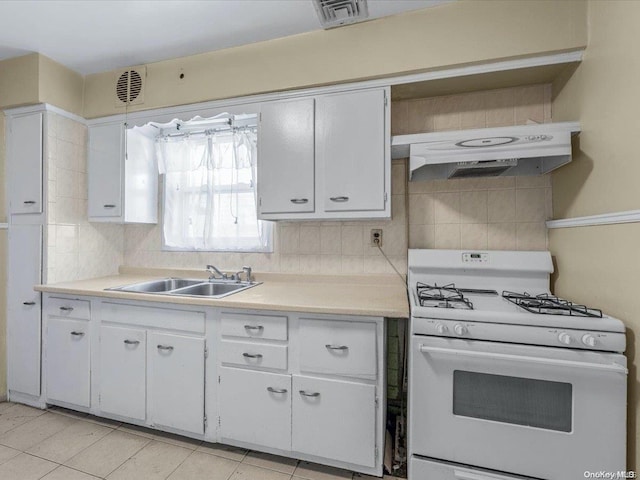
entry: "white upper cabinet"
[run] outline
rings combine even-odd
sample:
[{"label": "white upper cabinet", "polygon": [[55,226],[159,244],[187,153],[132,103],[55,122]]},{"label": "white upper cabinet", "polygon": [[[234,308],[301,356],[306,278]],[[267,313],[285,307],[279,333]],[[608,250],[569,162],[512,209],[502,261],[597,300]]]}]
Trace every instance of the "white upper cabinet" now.
[{"label": "white upper cabinet", "polygon": [[314,98],[307,98],[299,100],[271,102],[262,106],[259,125],[258,158],[258,186],[260,201],[259,210],[261,214],[272,214],[302,212],[306,213],[314,211]]},{"label": "white upper cabinet", "polygon": [[390,139],[388,97],[389,91],[387,87],[315,96],[296,100],[263,103],[258,146],[258,173],[259,217],[266,220],[376,218],[390,218]]},{"label": "white upper cabinet", "polygon": [[43,212],[42,200],[43,196],[42,180],[43,176],[43,112],[37,112],[24,115],[10,117],[8,124],[8,169],[9,179],[8,184],[9,214],[35,214]]},{"label": "white upper cabinet", "polygon": [[319,97],[316,102],[316,134],[319,141],[316,146],[317,162],[321,165],[319,183],[319,194],[324,212],[362,211],[384,211],[386,198],[385,177],[385,90],[379,89],[367,91],[344,93]]},{"label": "white upper cabinet", "polygon": [[153,154],[153,141],[140,133],[125,129],[125,125],[121,122],[89,125],[88,175],[88,215],[90,221],[99,222],[130,223],[157,223],[157,174]]}]

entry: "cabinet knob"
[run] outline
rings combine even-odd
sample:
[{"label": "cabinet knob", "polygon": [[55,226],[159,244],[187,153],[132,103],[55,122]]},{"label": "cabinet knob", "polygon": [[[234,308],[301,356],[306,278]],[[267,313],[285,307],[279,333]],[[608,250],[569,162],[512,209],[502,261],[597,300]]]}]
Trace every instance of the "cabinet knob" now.
[{"label": "cabinet knob", "polygon": [[70,332],[70,333],[72,336],[81,337],[85,335],[85,333],[84,332],[74,331]]},{"label": "cabinet knob", "polygon": [[114,204],[106,204],[102,206],[107,209],[112,209],[116,207],[116,205]]},{"label": "cabinet knob", "polygon": [[337,196],[335,197],[330,197],[330,199],[331,201],[339,203],[343,203],[349,201],[349,197],[347,196]]},{"label": "cabinet knob", "polygon": [[133,340],[125,339],[124,342],[124,344],[129,345],[136,345],[140,344],[140,341],[138,340]]},{"label": "cabinet knob", "polygon": [[254,354],[246,353],[247,352],[243,353],[243,357],[247,358],[258,359],[262,358],[264,356],[261,354]]},{"label": "cabinet knob", "polygon": [[349,347],[345,345],[336,345],[326,344],[325,347],[330,350],[334,350],[343,351],[348,350]]},{"label": "cabinet knob", "polygon": [[66,312],[70,312],[74,310],[74,308],[69,306],[63,306],[59,307],[61,311]]},{"label": "cabinet knob", "polygon": [[319,397],[321,393],[317,392],[308,392],[304,390],[300,390],[299,393],[304,396],[309,397]]},{"label": "cabinet knob", "polygon": [[273,393],[282,394],[287,393],[288,390],[286,389],[278,389],[271,387],[267,387],[267,391]]},{"label": "cabinet knob", "polygon": [[34,205],[38,202],[30,200],[29,200],[22,202],[26,205]]},{"label": "cabinet knob", "polygon": [[306,198],[294,198],[289,200],[295,204],[304,204],[308,203],[309,200]]},{"label": "cabinet knob", "polygon": [[28,306],[32,306],[36,305],[36,302],[32,301],[28,301],[30,302],[23,302],[23,305]]},{"label": "cabinet knob", "polygon": [[170,351],[174,350],[174,348],[173,346],[161,345],[157,345],[157,349],[159,350],[166,351]]}]

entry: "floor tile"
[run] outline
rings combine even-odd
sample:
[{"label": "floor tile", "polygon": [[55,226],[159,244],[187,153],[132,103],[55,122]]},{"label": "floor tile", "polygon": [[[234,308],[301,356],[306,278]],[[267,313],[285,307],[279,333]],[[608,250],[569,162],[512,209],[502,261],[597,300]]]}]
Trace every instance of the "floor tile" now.
[{"label": "floor tile", "polygon": [[80,412],[56,406],[49,406],[47,410],[52,413],[53,413],[79,419],[88,417],[87,413]]},{"label": "floor tile", "polygon": [[311,480],[326,480],[349,479],[353,478],[353,473],[345,470],[308,462],[300,462],[293,475],[296,477]]},{"label": "floor tile", "polygon": [[108,480],[165,480],[193,451],[185,448],[157,441],[152,441],[135,455],[108,476]]},{"label": "floor tile", "polygon": [[289,458],[252,451],[247,454],[243,461],[243,463],[276,471],[287,474],[292,475],[296,468],[298,460]]},{"label": "floor tile", "polygon": [[55,469],[58,465],[52,462],[23,453],[21,453],[10,460],[0,465],[0,479],[23,480],[38,480],[51,471]]},{"label": "floor tile", "polygon": [[83,450],[93,444],[113,430],[109,428],[91,423],[82,421],[77,421],[68,427],[27,450],[27,452],[42,458],[59,463],[64,463]]},{"label": "floor tile", "polygon": [[235,447],[222,444],[214,443],[204,443],[198,447],[197,451],[199,451],[237,461],[242,461],[247,453],[247,450]]},{"label": "floor tile", "polygon": [[23,451],[30,448],[71,425],[79,420],[66,416],[49,413],[48,412],[19,426],[0,436],[0,444]]},{"label": "floor tile", "polygon": [[195,450],[203,443],[202,441],[179,435],[173,434],[166,432],[157,431],[153,434],[152,438],[156,440],[190,449]]},{"label": "floor tile", "polygon": [[7,409],[15,405],[15,403],[9,402],[0,402],[0,414]]},{"label": "floor tile", "polygon": [[94,416],[89,414],[84,420],[95,424],[104,426],[112,428],[119,428],[122,424],[122,422],[115,420]]},{"label": "floor tile", "polygon": [[18,450],[8,447],[1,445],[0,446],[0,465],[6,462],[12,458],[22,453]]},{"label": "floor tile", "polygon": [[91,475],[63,466],[60,466],[42,478],[42,480],[99,480],[99,477]]},{"label": "floor tile", "polygon": [[233,474],[229,480],[291,480],[291,475],[250,465],[241,463]]},{"label": "floor tile", "polygon": [[100,477],[105,477],[115,470],[139,451],[152,440],[118,430],[114,430],[89,447],[79,453],[69,460],[65,464],[75,469]]},{"label": "floor tile", "polygon": [[19,404],[11,404],[11,406],[0,412],[0,435],[5,433],[45,413],[45,411]]},{"label": "floor tile", "polygon": [[192,453],[168,478],[168,480],[227,480],[240,464],[235,461],[197,451]]},{"label": "floor tile", "polygon": [[157,431],[144,427],[128,424],[123,424],[117,429],[124,432],[133,434],[145,437],[152,440],[157,433]]}]

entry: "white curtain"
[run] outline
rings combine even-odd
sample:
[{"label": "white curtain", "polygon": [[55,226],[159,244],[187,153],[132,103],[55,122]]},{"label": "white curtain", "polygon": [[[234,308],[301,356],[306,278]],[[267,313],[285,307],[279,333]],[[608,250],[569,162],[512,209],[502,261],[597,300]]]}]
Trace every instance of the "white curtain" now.
[{"label": "white curtain", "polygon": [[183,135],[158,138],[156,145],[160,173],[165,173],[164,219],[163,228],[165,247],[177,249],[195,250],[250,251],[272,251],[272,223],[257,220],[256,173],[256,148],[257,138],[255,132],[247,130],[221,133]]}]

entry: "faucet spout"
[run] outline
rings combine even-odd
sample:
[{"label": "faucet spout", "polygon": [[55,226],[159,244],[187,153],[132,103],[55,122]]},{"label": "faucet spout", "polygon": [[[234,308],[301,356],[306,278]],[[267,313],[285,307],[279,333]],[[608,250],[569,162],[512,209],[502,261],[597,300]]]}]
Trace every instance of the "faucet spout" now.
[{"label": "faucet spout", "polygon": [[219,275],[220,279],[226,279],[227,275],[221,271],[216,267],[213,265],[206,265],[206,270],[211,274],[209,278],[211,280],[215,279],[216,278],[215,274],[217,273]]}]

